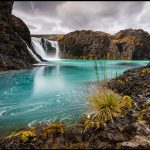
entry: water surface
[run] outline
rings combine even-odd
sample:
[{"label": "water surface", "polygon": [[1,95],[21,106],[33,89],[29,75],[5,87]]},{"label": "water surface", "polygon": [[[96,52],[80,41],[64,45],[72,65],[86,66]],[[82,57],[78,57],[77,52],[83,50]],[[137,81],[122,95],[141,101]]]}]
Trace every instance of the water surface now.
[{"label": "water surface", "polygon": [[[60,119],[64,120],[68,120],[68,122],[72,122],[78,120],[81,114],[87,112],[87,108],[85,104],[85,99],[86,95],[89,91],[87,83],[94,82],[96,81],[95,66],[94,61],[90,60],[57,60],[42,64],[46,66],[40,66],[29,69],[22,70],[16,71],[10,71],[6,73],[0,75],[0,133],[5,133],[11,130],[26,126],[43,121],[48,120]],[[133,61],[111,60],[106,61],[102,60],[97,61],[99,72],[99,77],[101,81],[104,77],[104,71],[106,74],[107,80],[121,74],[126,70],[133,68],[142,66],[147,64],[149,61]],[[131,63],[132,61],[132,65],[125,66],[122,62]]]}]

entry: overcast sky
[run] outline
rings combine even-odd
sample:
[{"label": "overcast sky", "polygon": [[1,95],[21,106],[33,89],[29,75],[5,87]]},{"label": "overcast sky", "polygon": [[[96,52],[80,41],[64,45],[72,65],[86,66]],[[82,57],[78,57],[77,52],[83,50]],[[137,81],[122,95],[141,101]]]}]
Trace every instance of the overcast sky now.
[{"label": "overcast sky", "polygon": [[44,34],[67,33],[76,30],[87,29],[106,32],[112,34],[117,32],[120,30],[128,28],[142,28],[150,33],[150,2],[135,1],[129,2],[121,2],[117,1],[107,2],[87,2],[63,1],[59,2],[51,1],[15,1],[13,8],[13,14],[22,19],[26,23],[30,30],[31,34]]}]

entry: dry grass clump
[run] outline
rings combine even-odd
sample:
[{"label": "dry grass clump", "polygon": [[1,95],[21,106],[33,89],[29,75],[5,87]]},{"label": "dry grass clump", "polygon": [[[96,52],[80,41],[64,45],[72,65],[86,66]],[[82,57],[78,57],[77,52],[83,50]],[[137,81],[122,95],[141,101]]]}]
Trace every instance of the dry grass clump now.
[{"label": "dry grass clump", "polygon": [[85,122],[85,126],[87,127],[97,125],[95,126],[99,127],[101,123],[104,123],[109,120],[113,120],[113,116],[114,117],[118,116],[122,114],[127,110],[131,108],[132,108],[132,99],[128,96],[126,96],[122,97],[115,93],[111,91],[104,89],[101,88],[101,89],[97,91],[91,95],[87,98],[88,101],[88,105],[93,112],[93,114],[90,119]]}]

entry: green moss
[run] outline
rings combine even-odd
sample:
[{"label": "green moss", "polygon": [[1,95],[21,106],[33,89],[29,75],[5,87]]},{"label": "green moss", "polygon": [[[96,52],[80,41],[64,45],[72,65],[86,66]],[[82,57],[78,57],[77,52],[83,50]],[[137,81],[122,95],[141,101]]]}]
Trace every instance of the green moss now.
[{"label": "green moss", "polygon": [[22,141],[26,142],[27,141],[31,139],[36,136],[35,131],[33,130],[25,130],[27,131],[22,131],[21,133],[21,137]]},{"label": "green moss", "polygon": [[144,69],[140,72],[144,74],[146,73],[150,73],[150,69],[148,68]]},{"label": "green moss", "polygon": [[23,141],[25,142],[36,136],[35,132],[33,128],[23,131],[16,132],[16,131],[11,133],[10,135],[5,138],[11,138],[9,139],[16,137],[17,137]]},{"label": "green moss", "polygon": [[44,135],[55,134],[53,133],[59,134],[63,134],[65,130],[63,126],[61,124],[55,123],[54,124],[50,124],[49,126],[44,129],[43,128],[43,133]]}]

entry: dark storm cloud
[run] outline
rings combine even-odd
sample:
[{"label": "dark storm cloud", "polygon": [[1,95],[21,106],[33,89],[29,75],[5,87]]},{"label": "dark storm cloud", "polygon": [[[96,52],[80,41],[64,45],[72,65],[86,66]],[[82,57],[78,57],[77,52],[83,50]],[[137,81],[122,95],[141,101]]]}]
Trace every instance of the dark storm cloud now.
[{"label": "dark storm cloud", "polygon": [[39,15],[55,15],[57,6],[63,4],[61,3],[65,3],[61,1],[60,2],[58,1],[54,2],[42,1],[22,1],[20,2],[15,2],[14,7],[14,9],[17,9],[21,11],[25,12],[29,14],[33,13],[34,14],[39,13]]},{"label": "dark storm cloud", "polygon": [[114,33],[122,29],[129,28],[142,28],[145,30],[150,31],[150,21],[149,23],[150,17],[150,2],[138,2],[134,1],[130,2],[120,2],[116,1],[112,2],[86,2],[80,1],[82,2],[65,1],[61,2],[57,1],[58,2],[52,1],[43,1],[39,2],[33,1],[26,1],[22,2],[14,2],[13,12],[16,16],[20,17],[28,26],[32,34],[66,33],[74,30],[87,29],[104,31],[110,33]]}]

